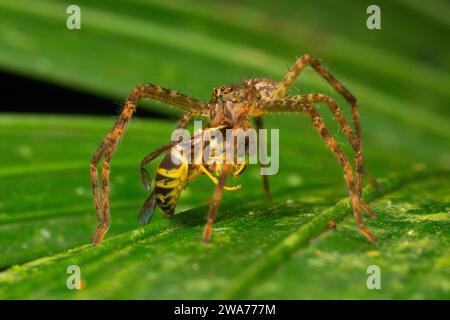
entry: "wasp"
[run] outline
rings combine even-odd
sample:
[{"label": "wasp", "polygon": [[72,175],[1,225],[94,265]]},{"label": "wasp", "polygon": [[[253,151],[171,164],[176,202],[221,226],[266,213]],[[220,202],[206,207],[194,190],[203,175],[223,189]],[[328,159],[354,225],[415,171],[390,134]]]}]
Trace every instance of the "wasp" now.
[{"label": "wasp", "polygon": [[[221,164],[225,161],[226,153],[223,149],[218,156],[214,152],[205,160],[204,152],[207,146],[212,144],[210,138],[205,141],[205,136],[210,136],[212,132],[217,131],[221,132],[226,127],[218,127],[203,130],[195,134],[188,140],[175,144],[172,142],[152,153],[141,162],[140,173],[141,171],[141,180],[146,190],[151,189],[152,180],[148,172],[144,166],[156,158],[167,149],[167,153],[163,158],[156,170],[156,180],[152,191],[142,207],[138,219],[141,224],[148,224],[157,206],[171,218],[174,214],[176,206],[182,192],[190,182],[204,174],[217,186],[221,170]],[[240,175],[247,166],[247,162],[238,163],[236,161],[231,164],[232,170],[231,176],[236,177]],[[229,191],[238,190],[242,187],[240,185],[232,187],[224,186],[223,189]],[[188,159],[189,156],[194,155],[196,147],[200,151],[194,159]],[[185,152],[187,148],[191,152]]]},{"label": "wasp", "polygon": [[[252,128],[263,129],[262,116],[267,114],[296,113],[304,114],[309,117],[314,128],[341,165],[356,223],[363,235],[372,243],[376,243],[376,237],[364,225],[361,212],[361,207],[372,217],[376,216],[368,205],[362,201],[362,180],[366,176],[375,187],[377,181],[365,173],[362,143],[359,105],[353,94],[324,67],[319,60],[307,54],[298,58],[292,67],[281,81],[264,78],[251,78],[234,85],[226,85],[215,87],[209,102],[204,102],[175,91],[150,84],[141,84],[131,91],[114,126],[104,139],[92,157],[90,168],[94,200],[98,221],[92,240],[94,244],[100,243],[110,226],[110,206],[109,201],[110,183],[110,162],[118,144],[124,134],[126,128],[141,99],[152,99],[176,107],[184,112],[177,128],[185,128],[193,118],[202,118],[207,120],[203,131],[211,133],[218,130],[228,129],[235,130]],[[203,235],[204,242],[210,241],[213,229],[213,223],[218,211],[224,190],[238,190],[241,186],[231,187],[226,186],[227,177],[241,175],[246,165],[231,161],[223,163],[198,161],[193,163],[186,160],[180,150],[194,148],[200,144],[195,133],[185,142],[173,141],[152,152],[141,161],[141,180],[148,189],[151,185],[150,176],[144,166],[162,154],[166,153],[158,167],[153,189],[144,204],[139,214],[139,221],[144,224],[149,222],[156,207],[161,208],[167,215],[172,216],[183,189],[193,180],[202,175],[207,175],[216,186],[210,204]],[[288,95],[288,90],[307,66],[311,67],[339,94],[344,98],[351,108],[352,126],[345,119],[339,106],[333,98],[322,93],[313,93],[297,95]],[[336,140],[326,127],[324,122],[316,108],[315,104],[324,104],[338,123],[354,153],[355,170]],[[267,175],[262,175],[263,185],[267,198],[272,199]],[[101,182],[100,186],[98,167],[101,160]]]}]

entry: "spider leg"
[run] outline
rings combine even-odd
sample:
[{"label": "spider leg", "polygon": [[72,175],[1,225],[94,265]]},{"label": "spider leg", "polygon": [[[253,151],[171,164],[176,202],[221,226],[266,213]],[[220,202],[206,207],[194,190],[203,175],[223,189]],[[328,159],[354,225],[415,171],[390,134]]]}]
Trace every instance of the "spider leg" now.
[{"label": "spider leg", "polygon": [[[119,118],[110,132],[104,139],[91,160],[90,168],[93,190],[94,199],[98,221],[98,225],[94,233],[92,240],[94,244],[100,243],[109,228],[110,222],[109,187],[110,163],[113,154],[125,130],[128,123],[136,109],[140,100],[144,98],[149,98],[173,105],[183,110],[188,111],[193,109],[200,110],[205,109],[205,104],[196,99],[189,97],[177,92],[149,84],[142,84],[137,87],[129,94]],[[103,157],[101,183],[102,192],[101,197],[99,191],[97,167],[99,162]]]},{"label": "spider leg", "polygon": [[[263,183],[263,187],[266,195],[269,201],[273,200],[272,199],[272,194],[270,188],[269,180],[267,175],[262,175]],[[264,128],[263,124],[263,120],[261,116],[259,116],[254,118],[254,122],[256,127],[259,133],[259,130]],[[260,164],[261,167],[263,167],[267,165]]]},{"label": "spider leg", "polygon": [[[363,160],[362,154],[361,145],[358,140],[355,136],[353,131],[345,119],[338,104],[330,97],[326,95],[319,93],[312,93],[314,94],[309,94],[293,96],[288,97],[291,103],[298,104],[325,103],[328,107],[333,116],[338,123],[352,148],[356,154],[355,158],[355,162],[357,167],[361,167]],[[370,217],[374,218],[375,216],[374,212],[370,208],[367,204],[363,203],[362,204],[363,209],[368,213]],[[362,183],[356,183],[356,188],[360,202],[362,195]],[[359,176],[357,171],[357,177]]]},{"label": "spider leg", "polygon": [[186,128],[189,122],[194,116],[199,115],[199,111],[196,107],[185,112],[182,117],[179,121],[176,127],[177,128]]},{"label": "spider leg", "polygon": [[298,58],[294,65],[286,75],[272,95],[272,99],[278,99],[286,96],[288,88],[290,88],[295,80],[308,64],[323,78],[341,95],[342,95],[351,106],[352,114],[352,119],[355,130],[356,138],[358,142],[358,150],[356,153],[356,186],[359,194],[361,194],[362,186],[362,177],[366,176],[371,184],[375,187],[379,187],[378,182],[372,177],[365,172],[362,147],[360,117],[359,106],[356,99],[345,86],[332,75],[321,63],[321,62],[310,55],[306,54]]},{"label": "spider leg", "polygon": [[350,163],[336,141],[325,126],[325,124],[317,110],[307,103],[299,104],[292,103],[289,97],[285,99],[269,101],[264,105],[262,110],[266,113],[279,112],[301,112],[309,115],[314,126],[331,151],[338,159],[344,171],[344,178],[349,192],[355,220],[357,225],[360,230],[373,244],[376,243],[376,238],[364,225],[360,209],[360,198],[356,188],[355,182],[353,176],[353,170]]},{"label": "spider leg", "polygon": [[217,185],[211,201],[206,223],[204,227],[203,237],[204,243],[208,243],[211,238],[213,229],[212,226],[218,211],[222,197],[223,192],[228,174],[229,174],[231,169],[230,165],[224,164],[221,169]]},{"label": "spider leg", "polygon": [[108,134],[96,151],[93,156],[91,162],[90,167],[90,171],[92,183],[94,200],[98,222],[98,226],[93,236],[93,239],[97,237],[97,233],[99,232],[100,225],[103,225],[103,219],[104,221],[103,212],[101,206],[101,202],[98,185],[98,175],[97,166],[100,159],[106,147],[110,135]]}]

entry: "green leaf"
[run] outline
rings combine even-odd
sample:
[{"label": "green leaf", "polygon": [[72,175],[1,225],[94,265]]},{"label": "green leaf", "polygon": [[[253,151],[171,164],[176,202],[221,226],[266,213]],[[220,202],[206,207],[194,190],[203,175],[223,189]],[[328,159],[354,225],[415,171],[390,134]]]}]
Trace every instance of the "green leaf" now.
[{"label": "green leaf", "polygon": [[[65,26],[67,2],[50,0],[20,1],[0,1],[0,67],[4,70],[121,100],[139,83],[152,82],[208,101],[213,86],[236,82],[246,77],[259,76],[281,79],[296,57],[306,52],[318,57],[360,100],[368,171],[382,181],[382,190],[366,189],[364,196],[379,217],[364,220],[380,241],[373,247],[358,231],[350,211],[340,167],[306,118],[296,115],[267,117],[268,127],[280,129],[280,172],[270,178],[274,196],[272,204],[265,200],[257,167],[252,167],[230,184],[243,184],[242,191],[226,193],[216,222],[213,241],[207,247],[201,243],[202,227],[214,187],[204,176],[190,185],[184,192],[173,220],[156,215],[148,226],[139,227],[136,216],[147,195],[139,183],[139,161],[149,152],[167,142],[176,121],[134,119],[111,162],[111,183],[112,225],[103,244],[95,247],[88,244],[96,222],[90,187],[89,160],[114,119],[31,115],[0,115],[0,299],[99,298],[395,298],[448,298],[450,294],[450,231],[449,168],[450,133],[448,125],[450,94],[448,23],[443,14],[448,4],[434,0],[425,8],[417,1],[381,1],[383,27],[379,32],[365,29],[365,1],[338,3],[333,0],[266,2],[248,0],[239,2],[128,0],[77,1],[82,11],[82,30],[69,32]],[[292,92],[323,92],[337,98],[347,117],[350,110],[313,71],[307,69]],[[67,266],[80,265],[84,288],[76,292],[66,289]],[[370,264],[381,267],[382,290],[369,290],[366,284]],[[346,141],[324,106],[318,106],[331,131],[344,146]],[[142,105],[174,118],[175,110],[149,101]],[[335,231],[327,228],[330,219],[338,223]]]},{"label": "green leaf", "polygon": [[[448,173],[444,172],[436,179],[437,172],[420,167],[383,181],[381,191],[367,190],[366,200],[378,200],[372,204],[379,216],[377,220],[367,222],[380,239],[380,246],[371,246],[358,231],[351,217],[347,199],[335,204],[345,193],[338,167],[326,149],[311,143],[312,136],[295,144],[311,157],[323,158],[321,167],[310,161],[298,163],[294,157],[282,158],[281,172],[272,179],[275,201],[269,205],[263,196],[258,175],[253,169],[242,177],[243,191],[227,193],[215,229],[213,242],[206,247],[200,241],[206,206],[178,213],[172,220],[156,217],[147,227],[138,227],[136,217],[139,206],[145,197],[139,183],[137,164],[147,148],[152,148],[166,140],[159,131],[170,130],[171,123],[136,120],[121,145],[112,166],[112,204],[113,224],[106,241],[97,247],[87,244],[96,220],[89,190],[88,160],[90,151],[96,146],[93,137],[108,129],[109,121],[78,118],[34,118],[12,117],[1,120],[1,135],[8,141],[22,140],[22,144],[13,149],[23,163],[1,173],[5,195],[0,223],[2,259],[3,267],[20,264],[0,273],[0,298],[125,298],[298,297],[321,298],[325,286],[330,289],[329,296],[378,297],[445,297],[448,281],[448,212]],[[367,266],[378,262],[396,285],[380,293],[374,293],[364,288]],[[186,189],[181,208],[196,206],[210,198],[213,186],[205,179]],[[66,267],[73,264],[80,266],[86,287],[77,293],[66,289]],[[323,282],[309,275],[317,265],[327,270],[327,281]],[[341,285],[346,281],[358,281],[360,294],[352,295],[354,287]],[[291,284],[297,275],[309,290],[304,291]],[[328,219],[339,223],[336,231],[326,231]],[[72,162],[50,162],[59,154]],[[282,143],[293,145],[296,140],[285,136]],[[33,149],[33,139],[40,140],[41,150]],[[411,258],[420,262],[419,266],[410,269]],[[160,137],[152,142],[144,139],[150,135]],[[48,163],[44,166],[27,164],[34,161]],[[396,275],[406,280],[400,285],[395,279]],[[370,257],[374,251],[379,253],[379,257]],[[417,277],[426,277],[426,281],[417,281]],[[72,249],[58,253],[63,247]],[[403,167],[403,161],[393,160]],[[303,272],[292,272],[296,267]],[[287,259],[295,252],[294,259]]]}]

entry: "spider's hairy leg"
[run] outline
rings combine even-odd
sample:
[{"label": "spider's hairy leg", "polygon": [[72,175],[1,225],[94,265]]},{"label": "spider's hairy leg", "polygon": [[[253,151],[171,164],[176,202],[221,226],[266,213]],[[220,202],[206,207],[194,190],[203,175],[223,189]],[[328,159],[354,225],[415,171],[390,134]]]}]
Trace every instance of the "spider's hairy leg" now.
[{"label": "spider's hairy leg", "polygon": [[216,188],[211,201],[206,223],[204,227],[203,238],[204,243],[208,243],[211,238],[213,230],[213,223],[217,214],[218,209],[220,205],[221,200],[227,177],[231,170],[231,166],[227,164],[222,164],[221,170]]},{"label": "spider's hairy leg", "polygon": [[263,105],[263,113],[292,112],[300,112],[309,115],[316,130],[325,142],[330,150],[338,159],[344,171],[344,178],[349,192],[355,220],[358,227],[363,234],[374,244],[376,243],[376,238],[365,226],[362,219],[360,208],[360,198],[357,191],[353,176],[353,170],[350,163],[336,141],[329,132],[325,125],[325,124],[317,110],[307,103],[299,104],[292,104],[289,99],[283,99],[270,101]]},{"label": "spider's hairy leg", "polygon": [[[267,175],[262,175],[263,183],[263,187],[266,195],[269,201],[273,200],[272,199],[272,194],[270,188],[269,180]],[[258,116],[254,118],[254,122],[257,130],[259,134],[259,132],[260,130],[264,128],[263,124],[263,120],[261,116]],[[260,164],[261,167],[263,167],[267,165]]]},{"label": "spider's hairy leg", "polygon": [[101,207],[101,203],[98,185],[98,175],[97,166],[100,159],[104,151],[109,140],[109,134],[103,141],[94,154],[91,161],[90,167],[90,171],[92,183],[94,201],[98,222],[98,226],[92,238],[97,238],[97,232],[99,231],[99,227],[103,224],[103,212]]},{"label": "spider's hairy leg", "polygon": [[360,199],[353,177],[353,170],[350,163],[341,149],[338,145],[335,139],[334,139],[326,128],[324,123],[319,114],[314,108],[309,105],[305,105],[305,110],[310,116],[313,124],[317,131],[324,140],[329,148],[339,160],[344,171],[344,176],[350,195],[354,216],[357,225],[363,234],[374,244],[376,243],[376,237],[364,226],[360,210]]},{"label": "spider's hairy leg", "polygon": [[185,112],[182,117],[177,124],[176,129],[186,128],[192,118],[195,116],[201,115],[202,109],[193,108]]},{"label": "spider's hairy leg", "polygon": [[[177,92],[149,84],[142,84],[135,88],[128,96],[121,113],[117,121],[111,131],[104,139],[92,158],[90,167],[94,199],[98,221],[98,225],[94,233],[92,240],[94,244],[100,243],[109,228],[110,222],[109,189],[109,174],[110,170],[109,163],[130,119],[135,111],[140,100],[144,98],[149,98],[173,105],[183,110],[187,111],[193,108],[202,109],[206,106],[200,101]],[[97,168],[98,164],[103,157],[102,168],[102,193],[100,198]]]},{"label": "spider's hairy leg", "polygon": [[[287,98],[292,104],[298,104],[325,103],[328,107],[330,111],[344,133],[350,145],[355,153],[355,162],[357,167],[361,167],[363,163],[362,151],[360,142],[347,122],[344,117],[338,104],[330,97],[324,94],[318,93],[309,94],[292,96]],[[368,213],[370,217],[374,218],[375,214],[366,203],[361,203],[363,209]],[[357,183],[356,186],[358,196],[361,200],[362,192],[362,185]],[[358,177],[358,171],[357,174]]]},{"label": "spider's hairy leg", "polygon": [[318,93],[309,94],[292,96],[287,98],[295,104],[304,104],[321,103],[325,103],[329,109],[335,119],[344,133],[349,143],[355,152],[357,152],[359,148],[359,143],[354,135],[353,131],[345,119],[338,104],[330,97],[324,94]]},{"label": "spider's hairy leg", "polygon": [[[112,130],[106,137],[100,146],[94,154],[90,165],[94,199],[98,221],[98,225],[94,233],[92,240],[93,243],[99,243],[109,228],[110,223],[109,208],[109,203],[108,199],[109,195],[109,164],[112,154],[117,146],[119,139],[122,134],[129,119],[134,111],[130,105],[126,104],[123,111]],[[102,186],[101,184],[102,192],[101,199],[99,194],[97,165],[103,156],[102,169]]]},{"label": "spider's hairy leg", "polygon": [[285,97],[288,89],[292,86],[295,80],[305,68],[308,64],[309,65],[336,90],[335,91],[342,95],[351,106],[352,110],[352,119],[354,123],[356,136],[360,137],[361,128],[360,123],[359,106],[356,99],[344,85],[339,81],[316,59],[310,55],[306,54],[297,59],[294,65],[279,84],[272,94],[272,99],[279,99]]},{"label": "spider's hairy leg", "polygon": [[294,65],[286,75],[272,94],[272,98],[276,99],[285,97],[288,89],[292,86],[293,82],[297,78],[307,65],[309,65],[334,88],[334,90],[344,97],[346,101],[350,104],[352,112],[352,120],[354,127],[356,138],[358,142],[358,150],[356,153],[357,162],[356,167],[357,172],[356,177],[356,183],[358,194],[361,194],[362,186],[362,177],[366,176],[371,184],[376,187],[379,187],[378,181],[365,172],[362,147],[361,130],[359,105],[356,99],[347,88],[330,73],[321,63],[321,62],[310,55],[306,54],[297,59]]}]

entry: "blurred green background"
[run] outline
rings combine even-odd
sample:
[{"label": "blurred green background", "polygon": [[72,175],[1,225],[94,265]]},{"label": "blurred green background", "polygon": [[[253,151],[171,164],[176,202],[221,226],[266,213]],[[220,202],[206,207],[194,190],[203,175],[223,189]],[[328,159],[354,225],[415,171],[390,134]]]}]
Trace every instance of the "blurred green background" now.
[{"label": "blurred green background", "polygon": [[[34,80],[45,86],[56,86],[111,100],[111,113],[120,111],[120,104],[132,88],[146,81],[208,101],[214,86],[237,82],[248,77],[282,78],[298,56],[308,53],[320,59],[352,92],[360,101],[367,170],[378,178],[409,171],[420,162],[425,169],[422,179],[405,182],[402,187],[377,198],[371,204],[379,219],[367,222],[381,242],[372,247],[358,232],[348,211],[336,230],[307,236],[301,247],[285,244],[301,227],[313,225],[312,219],[330,208],[347,195],[339,166],[305,117],[298,115],[267,117],[267,126],[280,129],[280,173],[271,178],[275,201],[269,205],[264,198],[257,168],[251,168],[235,182],[244,185],[240,192],[226,193],[212,243],[206,247],[200,243],[202,226],[213,187],[206,178],[195,182],[184,193],[173,222],[157,217],[144,229],[137,224],[136,214],[147,193],[139,186],[138,163],[149,152],[167,142],[179,114],[174,108],[152,102],[143,103],[142,109],[153,110],[155,118],[141,117],[133,120],[112,162],[112,226],[103,245],[95,248],[87,244],[96,223],[89,182],[89,159],[115,119],[109,115],[58,115],[65,107],[63,98],[35,93],[35,100],[48,101],[55,114],[44,114],[25,85],[3,92],[7,102],[26,100],[25,113],[0,113],[0,298],[163,298],[168,299],[225,297],[298,299],[303,298],[416,298],[450,298],[450,217],[450,184],[447,172],[450,160],[450,80],[449,3],[445,1],[376,1],[381,10],[381,30],[369,30],[366,26],[368,1],[156,1],[150,0],[76,1],[81,10],[81,30],[66,29],[66,9],[72,2],[52,0],[0,1],[0,69],[7,74]],[[348,112],[344,102],[311,70],[305,70],[291,93],[323,92],[336,98]],[[72,264],[80,265],[85,288],[75,292],[66,288],[66,267]],[[372,264],[380,265],[383,273],[382,291],[366,289],[367,267]],[[323,106],[318,106],[333,134],[345,145],[345,139]],[[97,105],[87,103],[82,110],[95,109]],[[444,168],[439,175],[432,174],[436,168]]]}]

